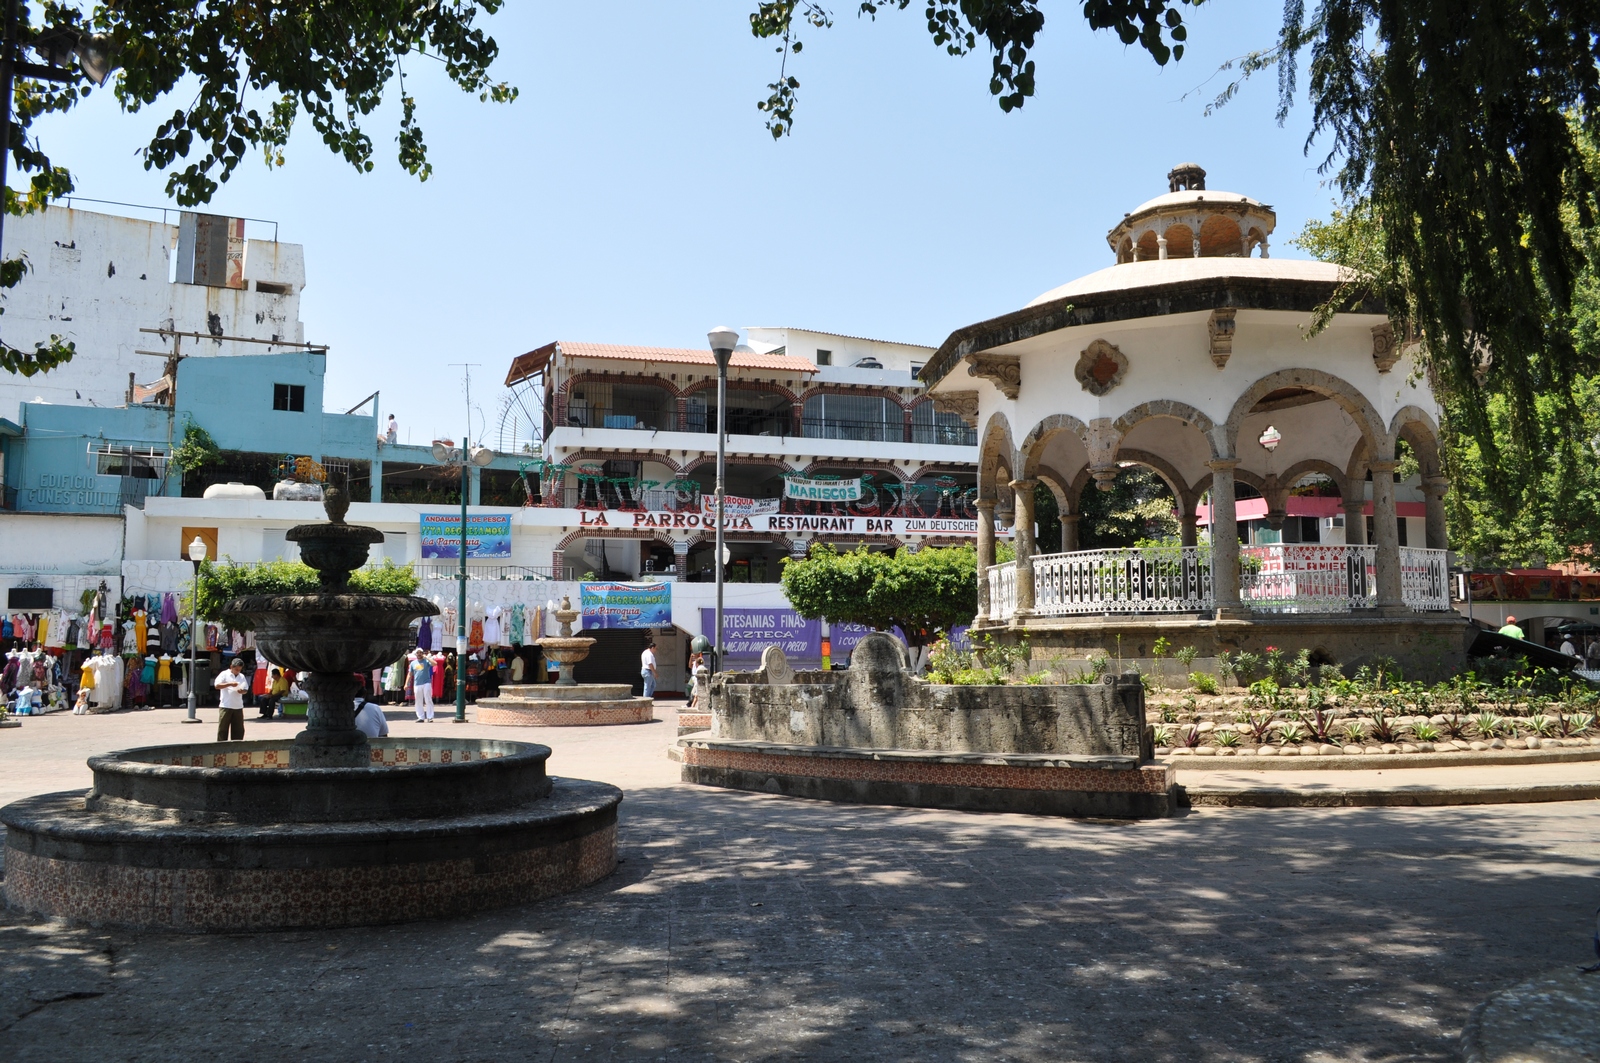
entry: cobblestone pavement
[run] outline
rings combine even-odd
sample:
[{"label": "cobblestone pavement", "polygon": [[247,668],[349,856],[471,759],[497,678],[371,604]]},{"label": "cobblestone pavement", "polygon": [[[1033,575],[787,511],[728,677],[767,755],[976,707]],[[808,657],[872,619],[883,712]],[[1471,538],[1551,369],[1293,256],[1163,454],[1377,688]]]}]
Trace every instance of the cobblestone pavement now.
[{"label": "cobblestone pavement", "polygon": [[[1012,1060],[1401,1061],[1458,1059],[1457,1036],[1471,1008],[1494,991],[1586,955],[1600,888],[1600,803],[1415,809],[1203,810],[1163,822],[1122,824],[835,805],[682,786],[663,752],[674,731],[670,709],[657,725],[556,731],[433,724],[433,730],[524,737],[553,745],[552,771],[623,785],[620,872],[584,893],[464,920],[330,932],[218,936],[142,934],[56,926],[14,915],[0,916],[0,1060],[429,1060]],[[0,792],[6,797],[84,785],[86,752],[210,736],[211,728],[177,726],[173,712],[46,718],[0,733]],[[420,724],[398,723],[396,733],[427,733]]]}]

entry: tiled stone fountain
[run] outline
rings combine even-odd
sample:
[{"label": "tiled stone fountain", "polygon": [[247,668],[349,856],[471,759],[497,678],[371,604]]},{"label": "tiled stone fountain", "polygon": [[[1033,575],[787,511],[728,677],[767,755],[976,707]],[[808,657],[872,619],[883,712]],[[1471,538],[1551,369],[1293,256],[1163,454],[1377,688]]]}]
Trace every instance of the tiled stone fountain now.
[{"label": "tiled stone fountain", "polygon": [[350,926],[437,917],[526,902],[589,885],[615,868],[615,822],[622,791],[602,783],[549,777],[544,770],[551,751],[544,745],[477,739],[387,739],[371,742],[353,726],[355,674],[397,657],[408,642],[410,620],[435,611],[431,603],[407,596],[349,593],[348,579],[377,533],[343,523],[345,504],[336,495],[328,504],[329,523],[299,526],[289,533],[322,580],[318,594],[234,599],[224,611],[249,618],[269,659],[311,673],[308,727],[292,741],[200,743],[134,749],[92,758],[93,788],[25,799],[0,809],[6,832],[4,895],[7,904],[31,912],[93,923],[196,931]]}]

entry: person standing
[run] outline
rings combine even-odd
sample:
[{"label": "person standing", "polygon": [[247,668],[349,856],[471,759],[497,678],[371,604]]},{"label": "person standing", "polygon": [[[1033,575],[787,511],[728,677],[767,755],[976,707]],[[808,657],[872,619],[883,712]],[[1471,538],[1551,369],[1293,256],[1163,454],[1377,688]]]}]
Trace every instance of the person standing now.
[{"label": "person standing", "polygon": [[653,641],[647,640],[641,656],[641,674],[643,682],[643,696],[650,699],[654,696],[657,678],[657,661]]},{"label": "person standing", "polygon": [[1563,641],[1560,647],[1560,652],[1565,655],[1575,658],[1579,656],[1571,635],[1568,634],[1564,636]]},{"label": "person standing", "polygon": [[1523,630],[1516,622],[1517,618],[1513,615],[1508,615],[1504,626],[1499,629],[1499,634],[1508,637],[1520,640],[1525,640],[1525,635]]},{"label": "person standing", "polygon": [[229,668],[218,675],[213,685],[219,692],[219,715],[217,741],[244,740],[244,698],[250,687],[250,677],[243,672],[243,660],[234,657]]},{"label": "person standing", "polygon": [[393,445],[397,444],[398,436],[398,425],[394,414],[389,414],[384,436],[384,442],[389,445]]},{"label": "person standing", "polygon": [[427,654],[419,651],[414,654],[409,666],[414,690],[416,718],[420,722],[434,722],[434,706],[432,694],[433,665]]}]

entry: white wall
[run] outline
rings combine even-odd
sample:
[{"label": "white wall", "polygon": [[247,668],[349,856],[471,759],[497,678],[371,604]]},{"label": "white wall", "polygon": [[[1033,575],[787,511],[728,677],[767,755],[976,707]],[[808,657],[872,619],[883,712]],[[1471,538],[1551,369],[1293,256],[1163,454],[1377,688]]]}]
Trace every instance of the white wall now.
[{"label": "white wall", "polygon": [[[118,592],[123,550],[123,521],[118,517],[0,513],[0,592],[16,586],[54,587],[56,604],[75,609],[80,592],[87,587],[95,587],[103,578],[113,592]],[[5,597],[0,593],[0,609],[4,608]]]},{"label": "white wall", "polygon": [[[168,282],[178,226],[57,206],[38,214],[6,219],[6,253],[26,253],[32,269],[19,286],[4,293],[6,342],[26,350],[56,334],[77,344],[77,356],[64,366],[31,378],[0,375],[0,416],[16,420],[19,403],[37,398],[60,404],[119,406],[125,401],[130,371],[143,384],[160,378],[164,360],[134,352],[167,348],[160,337],[139,333],[141,326],[231,335],[304,341],[304,328],[299,319],[299,294],[305,283],[303,249],[298,245],[248,240],[244,270],[248,291]],[[184,349],[206,355],[260,354],[266,349],[256,345],[189,341]],[[290,286],[287,295],[254,291],[259,280]]]}]

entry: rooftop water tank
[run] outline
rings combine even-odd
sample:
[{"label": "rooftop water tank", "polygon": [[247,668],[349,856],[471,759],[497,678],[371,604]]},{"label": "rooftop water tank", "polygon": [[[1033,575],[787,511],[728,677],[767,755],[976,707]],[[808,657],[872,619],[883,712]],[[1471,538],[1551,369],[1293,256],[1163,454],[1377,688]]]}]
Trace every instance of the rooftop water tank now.
[{"label": "rooftop water tank", "polygon": [[265,500],[265,491],[259,487],[236,482],[229,482],[220,484],[215,484],[205,489],[203,496],[206,499],[238,499]]}]

